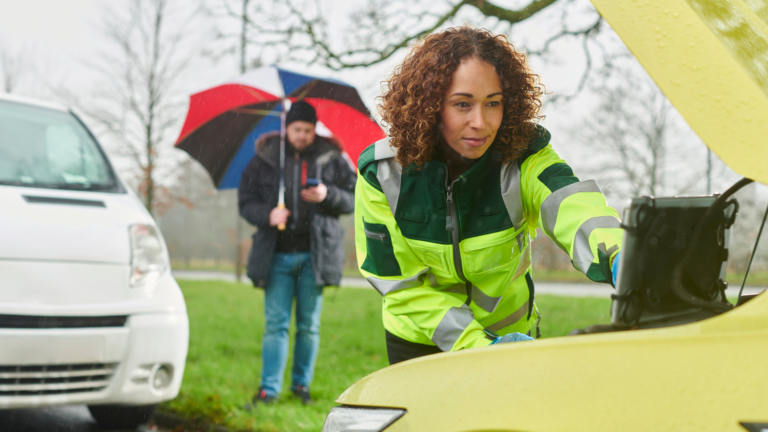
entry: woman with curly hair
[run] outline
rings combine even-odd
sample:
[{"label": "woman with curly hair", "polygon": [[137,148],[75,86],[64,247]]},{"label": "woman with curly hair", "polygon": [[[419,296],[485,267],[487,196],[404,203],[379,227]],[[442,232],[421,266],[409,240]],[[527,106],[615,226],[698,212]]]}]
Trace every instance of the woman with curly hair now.
[{"label": "woman with curly hair", "polygon": [[571,258],[574,266],[595,282],[612,283],[622,238],[617,211],[609,207],[595,180],[580,181],[549,144],[551,134],[538,124],[543,88],[522,55],[503,37],[481,29],[464,26],[428,36],[415,47],[388,80],[378,109],[390,136],[368,147],[359,157],[355,207],[357,257],[361,272],[383,297],[383,318],[390,364],[425,355],[528,339],[534,329],[537,338],[540,316],[534,302],[530,242],[539,225]]}]

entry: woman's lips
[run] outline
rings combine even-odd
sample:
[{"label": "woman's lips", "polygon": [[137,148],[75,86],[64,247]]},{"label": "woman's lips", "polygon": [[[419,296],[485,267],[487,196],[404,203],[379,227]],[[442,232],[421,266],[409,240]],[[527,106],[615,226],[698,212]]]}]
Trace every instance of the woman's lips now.
[{"label": "woman's lips", "polygon": [[487,137],[483,137],[485,138],[463,138],[461,139],[471,147],[482,147],[485,143],[487,139]]}]

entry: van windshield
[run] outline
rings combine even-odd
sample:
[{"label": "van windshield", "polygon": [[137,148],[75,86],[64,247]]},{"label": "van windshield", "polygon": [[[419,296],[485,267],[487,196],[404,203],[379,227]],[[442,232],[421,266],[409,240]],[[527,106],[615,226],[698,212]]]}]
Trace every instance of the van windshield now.
[{"label": "van windshield", "polygon": [[115,191],[116,181],[105,159],[98,146],[80,122],[70,113],[26,104],[0,100],[0,185],[4,185],[97,191]]}]

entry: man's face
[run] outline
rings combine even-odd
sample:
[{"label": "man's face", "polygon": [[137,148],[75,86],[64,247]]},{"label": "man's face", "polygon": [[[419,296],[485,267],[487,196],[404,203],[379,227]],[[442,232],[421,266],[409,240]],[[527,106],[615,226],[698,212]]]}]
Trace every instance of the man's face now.
[{"label": "man's face", "polygon": [[312,144],[315,139],[315,125],[309,122],[299,120],[289,123],[286,129],[287,139],[290,144],[298,151],[301,152]]}]

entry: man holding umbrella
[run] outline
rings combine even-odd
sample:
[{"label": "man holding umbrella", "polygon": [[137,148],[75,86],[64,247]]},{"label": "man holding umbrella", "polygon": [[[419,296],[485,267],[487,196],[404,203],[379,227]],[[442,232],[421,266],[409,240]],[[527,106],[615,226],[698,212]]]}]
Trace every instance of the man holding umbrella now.
[{"label": "man holding umbrella", "polygon": [[266,331],[263,338],[261,384],[251,404],[275,402],[280,392],[288,354],[288,335],[293,299],[296,299],[296,336],[291,391],[305,404],[312,403],[309,391],[319,346],[319,332],[323,286],[340,284],[343,260],[343,231],[337,217],[353,211],[356,174],[341,152],[340,145],[334,140],[316,135],[317,113],[311,104],[301,100],[292,104],[286,116],[281,134],[267,134],[258,139],[256,153],[243,173],[239,187],[239,207],[241,216],[259,229],[253,239],[253,246],[248,266],[248,275],[256,287],[265,288]]}]

